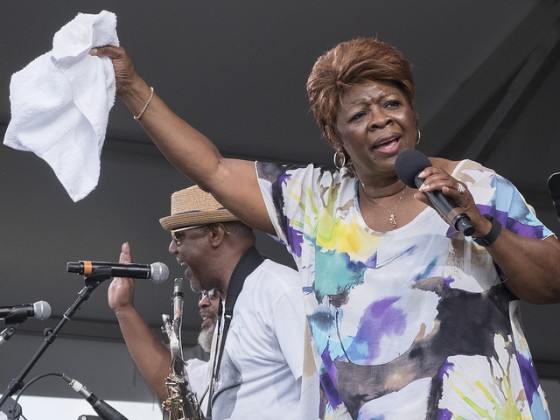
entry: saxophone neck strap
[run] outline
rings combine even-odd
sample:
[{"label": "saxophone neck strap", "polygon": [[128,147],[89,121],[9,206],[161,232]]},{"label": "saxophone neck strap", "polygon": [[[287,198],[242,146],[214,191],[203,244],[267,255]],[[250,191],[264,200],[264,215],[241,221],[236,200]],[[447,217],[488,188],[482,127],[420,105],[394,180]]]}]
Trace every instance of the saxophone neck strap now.
[{"label": "saxophone neck strap", "polygon": [[219,368],[226,340],[228,330],[232,320],[234,307],[237,299],[243,287],[245,280],[264,260],[258,251],[254,247],[250,247],[244,254],[236,266],[229,281],[224,308],[222,337],[220,345],[218,368]]},{"label": "saxophone neck strap", "polygon": [[225,315],[226,322],[231,321],[233,314],[233,310],[237,299],[243,287],[246,278],[263,262],[263,258],[257,250],[253,246],[244,253],[234,270],[230,279],[228,286],[224,308],[225,310],[224,317]]},{"label": "saxophone neck strap", "polygon": [[[226,294],[225,304],[220,306],[218,319],[223,320],[223,327],[219,344],[219,350],[216,355],[215,362],[215,369],[211,383],[218,378],[222,357],[230,324],[233,317],[233,312],[236,301],[243,287],[245,280],[264,260],[255,247],[250,247],[243,255],[237,264],[233,272],[229,282]],[[212,395],[212,388],[210,394],[209,410],[211,409]]]}]

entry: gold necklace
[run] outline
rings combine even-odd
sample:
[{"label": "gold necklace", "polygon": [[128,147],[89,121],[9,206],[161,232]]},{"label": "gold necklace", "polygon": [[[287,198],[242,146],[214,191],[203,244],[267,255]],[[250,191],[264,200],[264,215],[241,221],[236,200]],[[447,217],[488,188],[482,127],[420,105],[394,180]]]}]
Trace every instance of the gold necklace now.
[{"label": "gold necklace", "polygon": [[391,225],[393,229],[396,229],[398,225],[395,213],[403,197],[406,190],[406,185],[402,190],[399,198],[393,209],[394,210],[390,210],[377,201],[370,198],[367,194],[364,186],[362,182],[362,186],[364,193],[365,197],[372,203],[376,206],[378,206],[385,210],[389,214],[389,218],[388,220]]}]

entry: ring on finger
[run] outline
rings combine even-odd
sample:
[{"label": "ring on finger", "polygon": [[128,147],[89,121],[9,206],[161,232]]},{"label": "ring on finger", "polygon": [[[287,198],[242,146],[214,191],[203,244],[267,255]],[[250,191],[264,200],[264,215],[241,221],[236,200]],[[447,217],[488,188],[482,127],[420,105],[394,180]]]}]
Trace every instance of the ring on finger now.
[{"label": "ring on finger", "polygon": [[457,190],[459,194],[463,195],[465,193],[466,189],[461,183],[458,183]]}]

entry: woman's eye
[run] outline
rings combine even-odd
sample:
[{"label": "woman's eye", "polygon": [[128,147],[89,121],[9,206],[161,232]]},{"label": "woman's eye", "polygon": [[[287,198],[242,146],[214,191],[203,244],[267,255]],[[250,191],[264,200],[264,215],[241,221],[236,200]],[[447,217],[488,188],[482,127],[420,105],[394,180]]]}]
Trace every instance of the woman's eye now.
[{"label": "woman's eye", "polygon": [[385,103],[385,108],[398,108],[396,107],[400,106],[400,102],[397,100],[392,100]]},{"label": "woman's eye", "polygon": [[365,112],[358,112],[350,117],[349,121],[351,122],[356,121],[362,118],[365,114]]}]

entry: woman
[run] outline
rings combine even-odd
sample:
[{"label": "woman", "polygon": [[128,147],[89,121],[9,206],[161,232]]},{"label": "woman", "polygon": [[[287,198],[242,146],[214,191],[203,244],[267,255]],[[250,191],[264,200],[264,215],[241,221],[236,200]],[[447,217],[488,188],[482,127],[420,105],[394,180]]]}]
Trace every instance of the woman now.
[{"label": "woman", "polygon": [[[342,43],[318,59],[308,80],[308,93],[313,113],[327,141],[334,147],[336,170],[264,163],[253,162],[223,158],[210,141],[173,113],[137,74],[124,50],[110,46],[91,53],[112,58],[116,72],[118,94],[167,158],[184,173],[209,192],[246,223],[278,237],[287,245],[301,272],[309,322],[317,351],[324,402],[322,416],[327,419],[479,418],[549,418],[548,410],[519,321],[519,299],[536,303],[560,302],[560,248],[556,237],[534,217],[517,190],[502,177],[472,161],[453,162],[435,157],[419,175],[424,184],[416,191],[404,185],[396,175],[395,158],[404,150],[413,149],[420,140],[410,65],[394,47],[373,39],[362,38]],[[439,191],[457,203],[474,224],[474,237],[466,237],[452,228],[430,207],[426,193]],[[235,191],[229,188],[228,178],[238,180]]]}]

